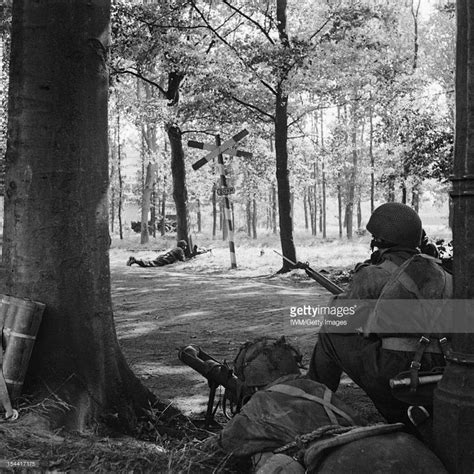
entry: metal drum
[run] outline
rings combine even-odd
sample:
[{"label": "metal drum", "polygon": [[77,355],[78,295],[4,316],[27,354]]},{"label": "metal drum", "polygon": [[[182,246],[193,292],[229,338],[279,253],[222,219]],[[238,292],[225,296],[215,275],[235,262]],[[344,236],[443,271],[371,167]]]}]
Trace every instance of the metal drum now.
[{"label": "metal drum", "polygon": [[3,346],[4,350],[3,359],[3,373],[10,397],[13,401],[21,395],[23,384],[42,317],[45,306],[45,304],[30,300],[6,295],[2,295],[0,307],[0,325],[3,321]]}]

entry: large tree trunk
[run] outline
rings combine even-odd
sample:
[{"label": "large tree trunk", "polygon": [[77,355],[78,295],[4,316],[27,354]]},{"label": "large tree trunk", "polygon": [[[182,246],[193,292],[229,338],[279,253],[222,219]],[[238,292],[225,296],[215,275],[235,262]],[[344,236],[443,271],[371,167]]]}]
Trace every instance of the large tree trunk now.
[{"label": "large tree trunk", "polygon": [[188,197],[186,183],[185,165],[181,131],[179,127],[175,125],[167,125],[167,132],[171,148],[171,168],[173,180],[173,196],[176,208],[177,224],[177,240],[185,240],[188,244],[188,248],[186,252],[189,256],[190,249],[189,248],[188,225],[188,210],[187,205]]},{"label": "large tree trunk", "polygon": [[[454,264],[453,269],[454,297],[459,300],[472,300],[474,296],[474,253],[472,249],[474,230],[474,58],[474,5],[469,0],[458,0],[457,6],[456,81],[456,116],[454,174],[452,179],[453,225]],[[472,440],[474,436],[474,365],[474,338],[472,330],[466,333],[460,332],[451,335],[450,351],[447,355],[447,364],[443,377],[434,393],[434,436],[436,452],[450,473],[472,473],[474,469],[474,453]],[[471,306],[455,313],[456,324],[471,329],[473,318]]]},{"label": "large tree trunk", "polygon": [[118,345],[112,313],[108,251],[109,245],[107,198],[108,178],[107,112],[108,80],[106,56],[109,40],[110,2],[105,0],[52,0],[44,3],[18,0],[13,3],[12,47],[9,105],[9,139],[7,151],[7,188],[5,200],[4,248],[3,261],[7,271],[5,291],[12,295],[45,302],[46,308],[27,376],[27,390],[39,397],[54,394],[69,404],[68,411],[51,411],[50,418],[54,425],[81,430],[102,415],[113,414],[128,426],[133,420],[133,412],[145,406],[153,398],[135,377],[127,365]]},{"label": "large tree trunk", "polygon": [[[290,192],[288,162],[287,139],[288,134],[287,117],[287,98],[281,91],[277,98],[275,124],[275,133],[276,173],[278,189],[278,202],[280,233],[280,238],[283,255],[291,261],[296,261],[296,253],[293,238],[293,226],[291,214]],[[284,272],[291,270],[291,265],[284,259],[281,271]]]},{"label": "large tree trunk", "polygon": [[[291,214],[290,191],[288,163],[288,152],[287,148],[288,136],[288,96],[285,90],[285,84],[286,74],[284,71],[276,88],[275,105],[275,142],[276,164],[276,174],[278,190],[278,202],[281,246],[283,255],[288,259],[294,262],[296,261],[296,252],[293,239],[293,226]],[[287,0],[277,0],[277,25],[280,41],[283,48],[290,48],[286,26],[286,18]],[[288,272],[293,266],[283,259],[283,265],[279,272]]]}]

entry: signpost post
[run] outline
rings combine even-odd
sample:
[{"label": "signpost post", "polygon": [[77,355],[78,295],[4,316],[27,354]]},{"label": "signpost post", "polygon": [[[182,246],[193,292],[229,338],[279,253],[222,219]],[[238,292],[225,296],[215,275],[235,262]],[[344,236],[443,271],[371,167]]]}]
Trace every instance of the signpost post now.
[{"label": "signpost post", "polygon": [[[227,223],[229,247],[231,264],[231,269],[237,268],[235,249],[234,237],[234,233],[231,210],[229,197],[227,193],[223,194],[224,202],[224,216]],[[222,152],[219,152],[217,156],[219,172],[220,174],[220,181],[221,189],[217,191],[227,190],[227,177],[226,179],[224,164]],[[221,141],[219,133],[215,138],[217,148],[221,147]]]},{"label": "signpost post", "polygon": [[227,179],[225,173],[223,153],[233,156],[252,158],[252,153],[236,149],[236,144],[250,132],[244,129],[222,144],[219,134],[215,138],[215,145],[207,144],[191,140],[188,142],[188,146],[209,151],[207,155],[192,165],[195,171],[217,156],[217,163],[219,168],[220,178],[220,188],[217,189],[217,195],[224,197],[224,211],[225,219],[227,223],[229,247],[230,252],[231,268],[237,268],[234,239],[234,233],[229,195],[235,193],[235,187],[227,185]]}]

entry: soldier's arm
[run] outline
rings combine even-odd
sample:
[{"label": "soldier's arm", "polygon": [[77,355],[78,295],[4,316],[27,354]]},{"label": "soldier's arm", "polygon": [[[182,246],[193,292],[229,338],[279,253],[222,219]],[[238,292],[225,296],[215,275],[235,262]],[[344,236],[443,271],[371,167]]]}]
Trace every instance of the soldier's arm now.
[{"label": "soldier's arm", "polygon": [[177,249],[176,255],[178,260],[183,261],[185,261],[185,254],[183,249],[179,247]]}]

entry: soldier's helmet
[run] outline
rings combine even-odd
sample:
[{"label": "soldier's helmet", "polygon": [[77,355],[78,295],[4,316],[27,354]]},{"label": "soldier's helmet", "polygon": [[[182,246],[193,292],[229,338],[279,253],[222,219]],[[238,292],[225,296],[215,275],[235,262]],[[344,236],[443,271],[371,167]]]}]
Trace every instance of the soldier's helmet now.
[{"label": "soldier's helmet", "polygon": [[284,336],[278,339],[264,336],[242,345],[234,361],[234,369],[236,376],[249,387],[262,387],[285,375],[296,374],[300,374],[300,369],[302,357],[298,350],[286,342]]},{"label": "soldier's helmet", "polygon": [[186,249],[187,247],[187,242],[184,240],[180,240],[177,242],[177,246],[183,249]]},{"label": "soldier's helmet", "polygon": [[410,207],[401,203],[385,203],[374,210],[366,226],[367,230],[377,239],[380,239],[390,243],[410,248],[415,248],[420,245],[422,233],[422,225],[421,220],[417,213]]}]

